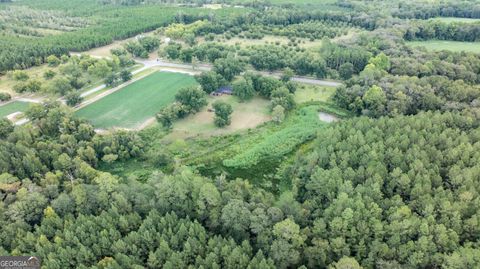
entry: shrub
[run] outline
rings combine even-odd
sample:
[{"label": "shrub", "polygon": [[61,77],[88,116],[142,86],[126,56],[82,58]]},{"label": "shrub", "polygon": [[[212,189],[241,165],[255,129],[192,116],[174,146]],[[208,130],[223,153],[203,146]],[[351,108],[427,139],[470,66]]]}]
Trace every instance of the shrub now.
[{"label": "shrub", "polygon": [[51,70],[46,70],[48,71],[45,71],[43,75],[44,79],[49,80],[53,78],[53,76],[54,78],[56,74],[55,72]]},{"label": "shrub", "polygon": [[223,161],[223,163],[226,167],[243,169],[254,166],[265,160],[277,160],[286,154],[290,153],[299,145],[315,137],[316,132],[321,125],[320,121],[318,119],[318,107],[314,106],[309,106],[298,110],[294,115],[281,124],[281,129],[273,132],[269,133],[260,141],[256,141],[253,145],[242,150],[239,154],[235,155],[230,158]]},{"label": "shrub", "polygon": [[81,103],[83,99],[80,94],[80,93],[76,91],[73,91],[69,93],[65,96],[67,105],[72,106],[72,107],[77,105],[77,104]]},{"label": "shrub", "polygon": [[51,55],[46,58],[46,61],[50,67],[54,67],[58,66],[61,62],[61,61],[58,57],[54,55]]},{"label": "shrub", "polygon": [[31,92],[38,92],[41,88],[41,82],[37,80],[31,80],[27,82],[21,82],[13,86],[13,90],[18,93]]},{"label": "shrub", "polygon": [[11,100],[11,95],[8,93],[4,92],[0,92],[0,101],[7,101]]},{"label": "shrub", "polygon": [[14,80],[21,81],[25,81],[29,79],[29,78],[28,74],[24,71],[20,70],[14,70],[12,74],[13,74],[13,76]]}]

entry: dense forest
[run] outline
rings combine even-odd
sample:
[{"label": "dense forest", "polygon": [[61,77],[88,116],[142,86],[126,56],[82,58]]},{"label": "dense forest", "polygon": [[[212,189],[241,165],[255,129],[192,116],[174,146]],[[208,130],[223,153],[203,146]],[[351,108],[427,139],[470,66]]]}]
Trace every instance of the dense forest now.
[{"label": "dense forest", "polygon": [[222,177],[211,179],[200,176],[186,167],[177,167],[172,175],[154,174],[144,183],[131,179],[117,177],[95,169],[100,161],[116,154],[118,161],[142,156],[146,146],[136,134],[118,133],[112,136],[96,136],[91,126],[71,118],[68,111],[53,103],[32,108],[28,113],[34,125],[13,129],[7,122],[2,122],[2,216],[1,253],[35,253],[45,258],[46,268],[68,268],[74,265],[120,268],[136,266],[155,268],[161,265],[174,268],[192,266],[196,267],[285,268],[303,264],[313,268],[323,267],[336,261],[357,264],[354,260],[341,257],[353,257],[365,267],[393,268],[397,266],[426,267],[442,265],[446,268],[467,268],[478,263],[479,210],[477,201],[479,189],[476,172],[478,164],[478,116],[464,113],[421,113],[415,116],[377,119],[359,118],[345,121],[320,133],[308,155],[299,155],[292,166],[281,176],[293,179],[293,189],[277,198],[242,179],[227,181]]},{"label": "dense forest", "polygon": [[[0,1],[0,55],[0,71],[15,77],[17,93],[55,93],[55,97],[64,96],[72,107],[81,102],[78,90],[95,78],[111,86],[131,80],[132,57],[147,58],[152,51],[174,63],[211,66],[211,71],[199,70],[194,77],[199,86],[182,87],[155,116],[159,125],[139,131],[115,130],[100,132],[58,99],[31,105],[24,113],[29,123],[16,125],[4,117],[0,121],[0,256],[40,256],[43,268],[303,268],[359,269],[364,268],[479,268],[480,259],[480,54],[466,51],[430,50],[408,46],[410,40],[480,41],[480,22],[450,22],[430,20],[437,17],[480,18],[480,4],[476,1],[329,1],[220,1],[90,0],[85,1],[35,0]],[[266,103],[272,121],[232,134],[169,140],[174,123],[208,108],[208,96],[227,84],[241,105],[256,98]],[[292,80],[296,75],[342,82],[328,101],[309,101],[299,104],[294,95],[302,87]],[[169,43],[151,36],[127,42],[104,60],[86,56],[68,56],[71,51],[83,51],[152,30],[173,40]],[[212,104],[215,127],[222,128],[231,124],[232,105],[221,100]],[[58,67],[58,72],[44,72],[45,84],[30,78],[23,69],[43,64]],[[286,39],[288,44],[275,43],[240,45],[240,41],[256,41],[273,36]],[[330,112],[339,120],[329,123],[319,121],[319,112]],[[307,40],[322,42],[320,47],[302,47]],[[229,4],[221,9],[203,8],[203,4]],[[50,31],[33,31],[28,25]],[[12,97],[3,94],[1,99],[8,102]],[[235,37],[239,44],[226,44]]]},{"label": "dense forest", "polygon": [[[58,34],[38,37],[27,33],[10,33],[9,29],[13,27],[9,24],[1,25],[0,30],[2,37],[0,41],[0,72],[8,70],[26,68],[44,63],[47,57],[51,55],[61,56],[70,52],[78,52],[109,44],[116,40],[122,39],[155,29],[173,22],[190,22],[195,20],[215,17],[214,11],[165,7],[160,5],[127,7],[120,8],[115,6],[113,7],[105,7],[88,16],[86,22],[87,26],[73,28]],[[8,12],[5,20],[9,22],[16,19],[11,17],[18,10],[13,8]],[[64,16],[68,15],[67,11],[58,11],[48,14],[48,18],[55,16]],[[65,26],[65,21],[52,22],[53,26],[48,25],[49,29]],[[21,18],[20,24],[31,25],[30,21],[23,19],[34,11],[30,11]],[[230,12],[219,11],[219,18]],[[87,13],[89,5],[80,8]],[[45,19],[41,16],[37,18],[33,17],[33,21]],[[67,18],[70,22],[77,17]]]}]

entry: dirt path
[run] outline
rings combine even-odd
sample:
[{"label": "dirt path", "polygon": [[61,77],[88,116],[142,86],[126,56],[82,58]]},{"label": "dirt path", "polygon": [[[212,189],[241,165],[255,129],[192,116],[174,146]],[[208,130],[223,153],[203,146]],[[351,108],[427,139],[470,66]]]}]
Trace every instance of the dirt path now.
[{"label": "dirt path", "polygon": [[11,121],[12,121],[18,116],[23,113],[21,112],[17,111],[19,112],[14,112],[6,116],[7,119]]},{"label": "dirt path", "polygon": [[[118,130],[131,131],[139,131],[155,123],[156,119],[155,117],[151,117],[142,123],[142,124],[135,128],[112,128],[112,130]],[[111,130],[103,129],[95,129],[94,131],[99,134],[105,134],[110,132]]]},{"label": "dirt path", "polygon": [[29,120],[27,118],[23,118],[13,123],[16,125],[22,125],[28,122]]},{"label": "dirt path", "polygon": [[143,129],[153,124],[156,120],[156,118],[154,117],[148,119],[139,126],[136,128],[134,129],[138,131]]},{"label": "dirt path", "polygon": [[19,97],[21,98],[17,98],[16,101],[26,102],[35,103],[41,103],[43,102],[42,99],[36,99],[25,97]]},{"label": "dirt path", "polygon": [[[40,103],[44,102],[42,97],[36,98],[31,98],[27,96],[27,97],[18,96],[6,102],[0,103],[0,107],[17,101],[21,102],[34,103]],[[20,125],[25,124],[29,120],[25,118],[20,118],[23,113],[23,112],[18,111],[10,114],[5,117],[16,125]]]}]

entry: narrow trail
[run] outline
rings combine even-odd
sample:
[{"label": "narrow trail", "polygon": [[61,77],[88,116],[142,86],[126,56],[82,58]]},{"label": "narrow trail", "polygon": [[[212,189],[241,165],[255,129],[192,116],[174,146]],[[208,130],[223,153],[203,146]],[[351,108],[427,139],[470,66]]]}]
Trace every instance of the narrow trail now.
[{"label": "narrow trail", "polygon": [[25,97],[19,97],[21,98],[17,98],[16,101],[28,102],[33,103],[42,103],[42,100],[41,99],[37,99]]}]

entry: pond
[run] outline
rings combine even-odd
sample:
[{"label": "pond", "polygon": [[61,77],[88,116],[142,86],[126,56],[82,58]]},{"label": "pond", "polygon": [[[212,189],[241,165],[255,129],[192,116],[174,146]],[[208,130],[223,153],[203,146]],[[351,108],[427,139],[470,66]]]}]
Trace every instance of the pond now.
[{"label": "pond", "polygon": [[339,121],[339,118],[334,115],[323,112],[319,112],[319,118],[320,120],[328,123],[335,122]]}]

